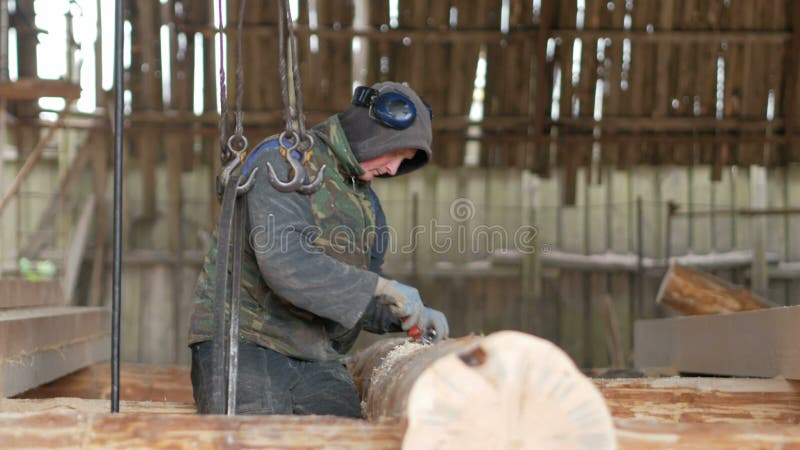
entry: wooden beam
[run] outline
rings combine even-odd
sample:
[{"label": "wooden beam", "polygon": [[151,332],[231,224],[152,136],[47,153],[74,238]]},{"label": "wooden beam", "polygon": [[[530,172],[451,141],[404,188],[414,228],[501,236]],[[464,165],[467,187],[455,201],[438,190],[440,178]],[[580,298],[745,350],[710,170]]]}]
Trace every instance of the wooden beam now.
[{"label": "wooden beam", "polygon": [[[58,120],[48,129],[44,137],[41,138],[28,157],[23,166],[0,200],[0,216],[8,204],[13,196],[17,193],[23,181],[26,179],[33,167],[41,157],[45,147],[52,138],[59,127],[63,124],[66,114],[62,112],[59,116]],[[73,101],[68,101],[64,109],[66,112],[71,106]]]},{"label": "wooden beam", "polygon": [[34,78],[24,78],[14,81],[0,81],[0,98],[8,100],[36,100],[42,97],[60,97],[69,100],[75,100],[80,97],[81,89],[79,85],[69,82],[61,80],[53,80]]},{"label": "wooden beam", "polygon": [[800,426],[780,424],[668,424],[652,422],[627,420],[615,420],[619,449],[654,450],[667,449],[674,450],[717,449],[758,450],[772,448],[791,448],[800,445]]},{"label": "wooden beam", "polygon": [[0,362],[0,397],[12,396],[36,386],[53,380],[86,366],[109,359],[110,350],[110,339],[107,334],[92,336],[87,338],[37,350],[32,352],[5,359]]},{"label": "wooden beam", "polygon": [[[544,1],[541,5],[539,29],[537,33],[535,56],[536,71],[534,76],[536,89],[535,95],[533,117],[533,133],[537,136],[544,136],[552,99],[553,78],[551,65],[547,61],[547,47],[551,25],[557,5],[555,1]],[[534,166],[537,173],[549,176],[550,162],[550,144],[539,143],[536,147],[535,153],[536,159]]]},{"label": "wooden beam", "polygon": [[72,304],[73,296],[73,292],[76,286],[86,247],[90,229],[94,216],[96,205],[96,197],[93,195],[89,195],[85,202],[77,223],[74,229],[70,243],[66,251],[65,258],[63,280],[64,286],[63,291],[67,304]]},{"label": "wooden beam", "polygon": [[[517,27],[504,34],[496,29],[421,30],[417,29],[365,29],[318,27],[311,31],[307,25],[297,24],[294,29],[299,39],[307,39],[312,35],[327,39],[350,40],[355,37],[361,37],[380,42],[400,42],[405,38],[410,38],[413,42],[436,43],[459,42],[516,42],[530,39],[532,34],[538,31],[539,27]],[[552,29],[547,36],[569,41],[579,38],[586,41],[608,38],[615,40],[629,39],[637,43],[675,43],[696,42],[701,43],[734,43],[751,42],[781,44],[790,39],[792,34],[782,31],[734,30],[729,31],[705,30],[681,30],[659,31],[611,29]],[[247,35],[277,36],[278,30],[276,25],[245,25],[242,32]],[[207,36],[214,36],[218,29],[208,26],[178,25],[178,31],[190,33],[200,32]],[[225,29],[226,34],[233,36],[237,31],[230,27]]]},{"label": "wooden beam", "polygon": [[56,413],[0,414],[0,441],[5,449],[40,449],[79,448],[84,450],[168,448],[178,450],[224,448],[267,448],[292,450],[322,448],[373,450],[399,449],[403,429],[395,420],[370,423],[356,419],[314,416],[240,416],[236,417],[137,413],[125,414],[121,407],[122,414],[98,413]]},{"label": "wooden beam", "polygon": [[405,339],[380,341],[359,354],[351,366],[351,373],[363,400],[362,410],[368,419],[402,418],[407,425],[403,439],[405,448],[577,448],[579,443],[590,439],[594,448],[615,448],[611,419],[604,401],[590,381],[581,374],[566,354],[548,341],[516,331],[501,331],[485,337],[472,336],[449,340],[432,347],[410,342]]},{"label": "wooden beam", "polygon": [[663,378],[608,380],[593,380],[604,396],[615,419],[632,419],[668,423],[729,423],[752,424],[759,423],[792,424],[800,423],[800,383],[777,379],[756,379],[684,377],[669,377]]},{"label": "wooden beam", "polygon": [[692,316],[635,321],[634,361],[637,368],[671,368],[680,372],[721,375],[765,377],[782,376],[791,379],[800,379],[800,354],[795,350],[800,339],[800,305],[718,315]]},{"label": "wooden beam", "polygon": [[[109,408],[109,402],[105,399],[63,398],[33,399],[21,399],[17,398],[9,399],[0,398],[0,413],[4,414],[59,413],[74,413],[78,411],[82,413],[107,413]],[[150,414],[172,414],[195,415],[196,409],[192,402],[140,401],[120,400],[120,413],[127,414],[145,413]]]},{"label": "wooden beam", "polygon": [[65,305],[61,282],[57,279],[44,281],[30,281],[23,278],[11,277],[0,277],[0,309],[5,308],[12,308],[42,306],[48,306]]},{"label": "wooden beam", "polygon": [[26,246],[20,253],[31,258],[36,258],[54,232],[55,226],[55,218],[77,179],[82,172],[88,160],[89,152],[85,145],[80,147],[77,155],[70,166],[58,181],[58,187],[55,194],[51,199],[39,218],[37,227]]},{"label": "wooden beam", "polygon": [[55,348],[66,343],[109,334],[109,311],[105,308],[77,307],[41,307],[0,311],[0,359],[7,358],[12,358],[19,355],[30,354],[45,349]]}]

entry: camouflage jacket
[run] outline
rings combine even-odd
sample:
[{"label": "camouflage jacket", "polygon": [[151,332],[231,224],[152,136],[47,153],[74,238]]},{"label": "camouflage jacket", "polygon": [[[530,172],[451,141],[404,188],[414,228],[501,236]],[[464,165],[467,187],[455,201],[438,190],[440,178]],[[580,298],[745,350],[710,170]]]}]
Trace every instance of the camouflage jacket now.
[{"label": "camouflage jacket", "polygon": [[[326,164],[324,184],[316,194],[280,193],[270,185],[265,164],[269,161],[282,181],[289,178],[287,164],[281,155],[276,137],[265,140],[252,152],[242,170],[243,175],[259,167],[254,187],[246,196],[247,206],[246,241],[242,256],[240,338],[296,358],[310,360],[338,360],[351,348],[361,329],[379,333],[400,330],[399,321],[373,299],[383,255],[376,247],[376,240],[385,242],[385,220],[377,198],[368,183],[356,178],[364,172],[353,155],[337,117],[333,116],[312,130],[315,142],[311,159],[306,166],[313,177],[322,165]],[[216,266],[216,231],[215,239],[206,257],[195,291],[189,338],[189,344],[210,340],[213,334],[213,303]],[[383,223],[376,227],[376,218]]]}]

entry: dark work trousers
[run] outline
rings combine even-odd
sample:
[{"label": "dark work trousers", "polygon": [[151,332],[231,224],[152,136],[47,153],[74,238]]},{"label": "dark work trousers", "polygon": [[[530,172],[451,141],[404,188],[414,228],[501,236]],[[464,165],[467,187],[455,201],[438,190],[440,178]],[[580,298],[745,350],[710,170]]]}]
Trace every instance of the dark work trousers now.
[{"label": "dark work trousers", "polygon": [[[237,414],[302,414],[332,415],[361,418],[360,401],[351,377],[345,366],[339,362],[306,361],[288,357],[270,349],[246,342],[240,342],[236,407]],[[199,413],[208,414],[212,385],[212,341],[207,341],[191,345],[192,357],[191,378],[195,402]]]}]

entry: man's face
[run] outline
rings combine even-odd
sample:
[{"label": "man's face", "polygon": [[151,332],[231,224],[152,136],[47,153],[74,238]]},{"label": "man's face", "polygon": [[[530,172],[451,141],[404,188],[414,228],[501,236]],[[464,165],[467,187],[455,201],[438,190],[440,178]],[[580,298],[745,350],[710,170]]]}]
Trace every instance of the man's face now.
[{"label": "man's face", "polygon": [[418,150],[408,148],[389,152],[375,158],[361,162],[360,165],[364,169],[365,173],[359,177],[361,180],[368,181],[372,180],[376,176],[384,174],[395,175],[403,160],[413,158]]}]

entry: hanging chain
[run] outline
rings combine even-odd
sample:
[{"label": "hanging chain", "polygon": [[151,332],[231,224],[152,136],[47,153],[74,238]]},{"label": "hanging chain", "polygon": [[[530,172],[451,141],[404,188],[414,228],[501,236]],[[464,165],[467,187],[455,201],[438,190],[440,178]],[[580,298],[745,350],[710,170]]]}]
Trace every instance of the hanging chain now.
[{"label": "hanging chain", "polygon": [[[217,194],[221,197],[230,178],[237,167],[243,163],[246,153],[248,142],[244,135],[242,102],[244,86],[242,43],[243,20],[246,0],[240,0],[240,7],[238,17],[236,41],[237,41],[236,84],[236,93],[234,117],[235,121],[234,133],[229,136],[227,100],[227,86],[225,76],[225,61],[223,33],[224,34],[222,0],[217,0],[219,14],[218,29],[219,36],[220,80],[220,157],[223,166],[217,180]],[[255,170],[248,175],[245,183],[240,187],[244,193],[245,188],[249,189],[253,181]]]},{"label": "hanging chain", "polygon": [[[279,20],[279,64],[281,84],[281,93],[284,106],[284,113],[285,130],[278,136],[278,141],[282,154],[290,166],[290,179],[285,182],[280,180],[271,164],[267,163],[269,179],[273,187],[280,192],[298,192],[306,195],[314,193],[321,187],[323,180],[323,175],[326,165],[322,165],[313,181],[309,181],[308,174],[304,164],[310,160],[314,140],[311,134],[306,131],[300,82],[299,61],[299,55],[290,8],[287,0],[278,0]],[[290,95],[290,83],[294,97],[294,106]],[[291,59],[291,68],[288,67],[287,59]]]},{"label": "hanging chain", "polygon": [[220,94],[220,159],[224,165],[230,158],[230,152],[227,146],[228,125],[227,122],[227,91],[226,83],[223,38],[224,33],[222,0],[217,0],[218,20],[218,29],[219,61],[220,67],[219,72]]},{"label": "hanging chain", "polygon": [[243,27],[243,22],[246,0],[240,0],[240,6],[237,25],[237,61],[236,74],[235,125],[234,132],[235,140],[232,144],[237,150],[241,151],[245,150],[247,146],[247,142],[243,134],[243,110],[242,104],[244,85],[242,41]]}]

